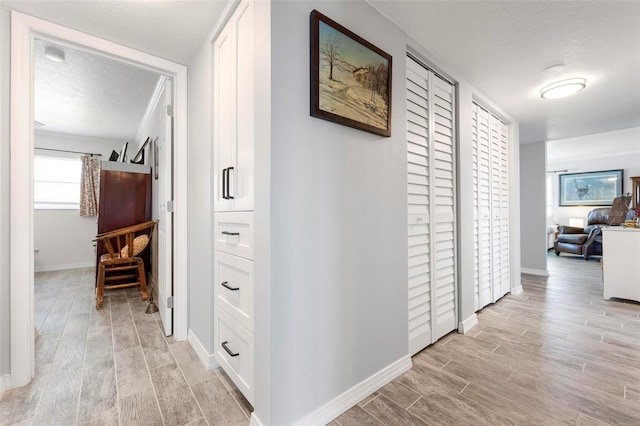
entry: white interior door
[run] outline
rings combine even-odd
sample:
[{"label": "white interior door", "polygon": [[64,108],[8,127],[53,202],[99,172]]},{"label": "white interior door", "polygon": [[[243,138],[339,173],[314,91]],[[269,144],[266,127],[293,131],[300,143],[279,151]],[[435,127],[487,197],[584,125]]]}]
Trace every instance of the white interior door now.
[{"label": "white interior door", "polygon": [[429,111],[428,72],[414,61],[409,59],[407,70],[407,147],[408,175],[408,256],[409,316],[409,348],[411,356],[433,342],[432,336],[431,287],[431,241],[429,181]]},{"label": "white interior door", "polygon": [[500,160],[500,123],[490,117],[490,142],[491,164],[491,205],[492,227],[492,274],[493,278],[492,283],[492,302],[496,301],[502,296],[500,278],[502,266],[502,248],[501,244],[503,240],[501,233],[502,229],[500,225],[502,217],[501,213],[502,201],[501,202],[502,194],[500,190],[502,174]]},{"label": "white interior door", "polygon": [[483,108],[474,103],[473,141],[474,145],[474,230],[476,238],[474,250],[475,262],[475,282],[477,299],[476,310],[496,301],[510,290],[509,241],[509,178],[508,125]]},{"label": "white interior door", "polygon": [[408,225],[409,351],[413,355],[457,327],[456,267],[455,178],[454,119],[454,87],[409,57],[407,68],[407,149],[408,173]]},{"label": "white interior door", "polygon": [[500,173],[501,177],[500,184],[500,198],[501,202],[500,213],[500,236],[501,240],[500,244],[501,252],[500,285],[500,298],[510,291],[510,268],[509,257],[510,253],[509,234],[509,203],[510,199],[509,192],[509,167],[508,130],[508,125],[494,117],[499,124],[500,130]]},{"label": "white interior door", "polygon": [[473,131],[474,141],[474,187],[474,201],[475,205],[474,218],[474,230],[477,238],[475,250],[475,282],[477,298],[476,310],[493,302],[491,284],[492,280],[491,237],[491,176],[489,134],[489,113],[474,104],[474,127]]},{"label": "white interior door", "polygon": [[173,249],[172,235],[173,223],[173,158],[172,154],[173,148],[172,81],[168,79],[165,82],[164,99],[159,101],[162,106],[160,114],[163,118],[164,126],[160,125],[159,128],[164,128],[155,142],[156,146],[154,150],[158,157],[155,171],[158,181],[157,185],[158,193],[153,195],[157,198],[158,206],[158,223],[157,227],[158,243],[158,300],[157,304],[166,336],[173,334]]},{"label": "white interior door", "polygon": [[454,124],[454,86],[430,72],[432,109],[431,107],[432,171],[431,181],[432,191],[433,255],[432,262],[433,266],[434,332],[434,341],[457,328],[457,317],[456,212],[456,197],[455,186],[456,164]]},{"label": "white interior door", "polygon": [[476,311],[493,302],[491,283],[492,266],[491,251],[491,168],[489,136],[489,113],[473,102],[472,106],[473,110],[472,132],[473,138],[474,160],[474,233],[476,237],[476,243],[474,247],[474,282],[476,298],[475,303]]}]

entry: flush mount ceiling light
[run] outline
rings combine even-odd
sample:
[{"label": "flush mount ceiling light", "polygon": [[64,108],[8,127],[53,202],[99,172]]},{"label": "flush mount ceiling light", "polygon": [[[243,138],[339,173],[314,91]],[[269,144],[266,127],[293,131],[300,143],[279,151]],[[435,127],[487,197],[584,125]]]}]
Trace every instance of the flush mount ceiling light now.
[{"label": "flush mount ceiling light", "polygon": [[48,59],[54,62],[64,62],[65,60],[65,55],[63,51],[55,47],[51,46],[46,46],[44,56]]},{"label": "flush mount ceiling light", "polygon": [[546,74],[551,74],[558,73],[565,70],[566,66],[564,63],[557,63],[544,68],[543,72]]},{"label": "flush mount ceiling light", "polygon": [[540,97],[547,99],[554,99],[569,96],[580,91],[586,87],[586,80],[583,78],[573,78],[570,79],[559,81],[548,85],[542,88],[540,92]]}]

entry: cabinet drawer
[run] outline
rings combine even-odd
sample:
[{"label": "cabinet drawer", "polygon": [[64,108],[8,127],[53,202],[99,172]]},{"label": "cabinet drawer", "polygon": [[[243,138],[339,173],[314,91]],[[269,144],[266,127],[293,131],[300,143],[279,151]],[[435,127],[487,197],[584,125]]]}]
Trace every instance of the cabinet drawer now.
[{"label": "cabinet drawer", "polygon": [[254,243],[253,212],[220,212],[215,214],[214,236],[215,234],[214,248],[217,250],[243,257],[247,259],[253,259]]},{"label": "cabinet drawer", "polygon": [[219,251],[215,251],[214,258],[214,287],[215,303],[222,308],[235,320],[249,331],[253,333],[254,289],[254,277],[253,275],[254,265],[253,261]]},{"label": "cabinet drawer", "polygon": [[227,374],[250,403],[253,404],[254,382],[254,340],[253,335],[230,317],[220,308],[216,308],[214,319],[214,335],[215,355],[217,360]]}]

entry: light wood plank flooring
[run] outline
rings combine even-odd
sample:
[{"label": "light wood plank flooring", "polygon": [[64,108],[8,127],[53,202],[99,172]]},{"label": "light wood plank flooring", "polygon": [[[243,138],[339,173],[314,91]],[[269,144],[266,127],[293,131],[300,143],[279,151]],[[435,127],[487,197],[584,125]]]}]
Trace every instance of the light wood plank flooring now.
[{"label": "light wood plank flooring", "polygon": [[479,312],[479,323],[468,335],[450,334],[414,357],[412,369],[382,388],[330,423],[331,426],[371,425],[541,425],[564,424],[587,425],[640,425],[640,303],[602,300],[601,265],[595,257],[587,263],[581,257],[551,255],[549,259],[550,278],[522,275],[524,292],[517,296],[509,295]]},{"label": "light wood plank flooring", "polygon": [[[412,369],[371,395],[329,424],[333,426],[368,425],[484,425],[512,424],[640,425],[640,303],[602,300],[600,264],[594,259],[587,262],[578,257],[549,255],[550,278],[523,275],[523,294],[516,296],[509,295],[479,312],[479,323],[468,335],[450,334],[414,357]],[[92,269],[38,275],[36,287],[36,323],[39,335],[36,345],[37,375],[31,385],[7,392],[0,401],[0,424],[174,424],[247,425],[251,408],[221,369],[205,371],[188,343],[165,339],[159,327],[159,316],[143,314],[146,305],[135,291],[108,292],[103,311],[95,311]]]},{"label": "light wood plank flooring", "polygon": [[35,344],[36,376],[30,385],[6,392],[0,400],[0,425],[24,424],[43,425],[132,425],[247,425],[252,408],[221,369],[206,371],[188,342],[176,342],[170,337],[165,339],[158,314],[144,314],[147,304],[136,289],[106,291],[103,310],[95,310],[94,281],[94,268],[55,272],[37,273],[35,279],[35,323],[38,336]]}]

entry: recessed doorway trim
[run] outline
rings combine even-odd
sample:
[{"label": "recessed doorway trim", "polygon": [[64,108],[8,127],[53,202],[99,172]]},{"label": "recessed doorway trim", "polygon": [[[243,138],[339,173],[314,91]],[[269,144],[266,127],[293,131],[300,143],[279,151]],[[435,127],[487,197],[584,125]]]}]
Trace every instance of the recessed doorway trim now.
[{"label": "recessed doorway trim", "polygon": [[33,151],[34,147],[33,114],[33,43],[35,36],[74,44],[103,55],[166,75],[174,79],[174,165],[174,238],[173,242],[174,262],[174,336],[176,340],[186,340],[187,333],[187,147],[187,68],[182,65],[24,14],[12,12],[11,27],[11,79],[10,194],[11,198],[10,217],[10,241],[11,371],[11,386],[16,387],[29,383],[34,374],[34,292],[33,187]]}]

